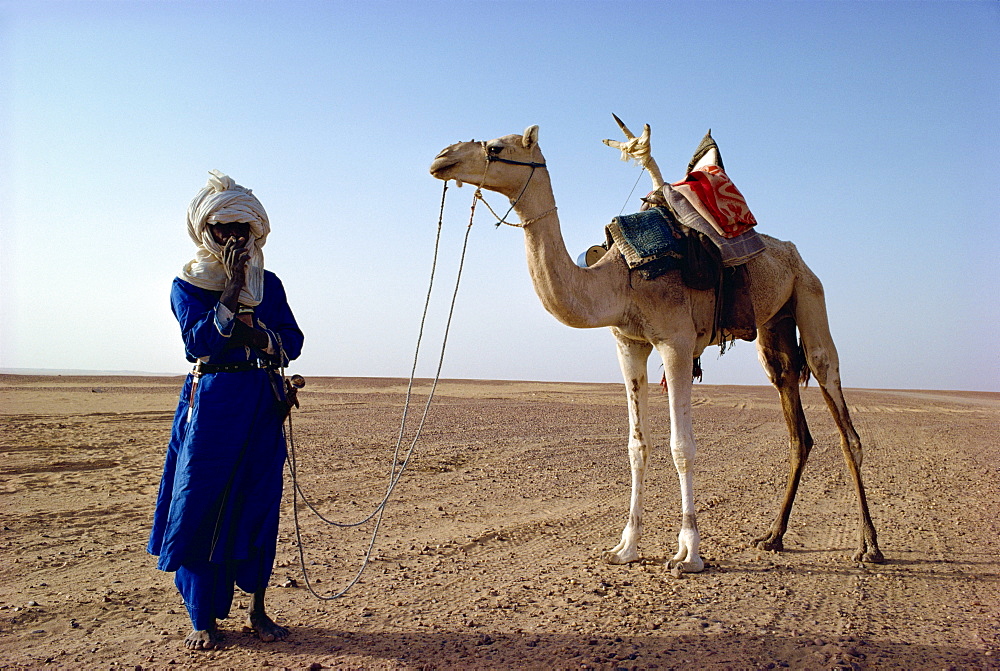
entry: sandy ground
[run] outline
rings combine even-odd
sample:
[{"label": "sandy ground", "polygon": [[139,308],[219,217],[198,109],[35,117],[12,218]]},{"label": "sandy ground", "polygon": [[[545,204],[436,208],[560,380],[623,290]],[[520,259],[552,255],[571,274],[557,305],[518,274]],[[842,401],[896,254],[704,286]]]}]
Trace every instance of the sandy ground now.
[{"label": "sandy ground", "polygon": [[[190,627],[170,575],[158,572],[144,548],[180,378],[6,376],[0,377],[0,494],[3,527],[0,566],[0,664],[5,667],[168,667],[444,669],[506,668],[613,669],[1000,669],[1000,393],[847,390],[847,396],[866,449],[864,476],[887,565],[865,566],[852,563],[857,517],[832,421],[815,387],[804,390],[806,410],[816,442],[781,555],[756,551],[747,542],[766,528],[777,508],[786,473],[787,439],[776,396],[770,388],[696,385],[694,417],[699,443],[696,482],[705,573],[674,577],[665,563],[675,550],[680,498],[667,444],[667,405],[656,388],[651,396],[657,448],[649,474],[643,561],[626,567],[601,564],[601,552],[618,542],[630,494],[622,386],[515,382],[448,381],[441,384],[411,461],[393,494],[362,580],[344,598],[321,602],[307,591],[299,563],[288,477],[276,571],[269,592],[270,611],[293,631],[285,642],[265,644],[243,629],[242,615],[224,621],[225,647],[207,652],[187,652],[182,642]],[[385,491],[406,388],[401,380],[314,378],[302,393],[304,407],[293,416],[300,486],[322,513],[344,522],[365,517]],[[302,534],[309,579],[321,595],[341,590],[360,567],[373,530],[370,524],[352,530],[329,526],[302,510]],[[413,402],[418,419],[426,397]]]}]

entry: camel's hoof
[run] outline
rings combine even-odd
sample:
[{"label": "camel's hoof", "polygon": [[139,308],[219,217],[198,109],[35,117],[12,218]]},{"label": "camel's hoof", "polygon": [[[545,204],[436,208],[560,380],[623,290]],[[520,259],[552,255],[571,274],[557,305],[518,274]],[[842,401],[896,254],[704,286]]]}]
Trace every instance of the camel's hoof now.
[{"label": "camel's hoof", "polygon": [[668,565],[673,573],[699,573],[703,571],[705,567],[703,560],[699,558],[695,561],[681,561],[671,560]]},{"label": "camel's hoof", "polygon": [[882,553],[879,548],[875,547],[868,548],[863,547],[854,554],[852,559],[856,562],[880,564],[887,563]]},{"label": "camel's hoof", "polygon": [[602,555],[602,559],[604,563],[612,565],[623,565],[635,562],[639,560],[639,555],[636,553],[623,555],[613,551],[605,551]]},{"label": "camel's hoof", "polygon": [[780,552],[784,550],[782,537],[772,534],[768,534],[754,540],[753,545],[758,549],[771,552]]}]

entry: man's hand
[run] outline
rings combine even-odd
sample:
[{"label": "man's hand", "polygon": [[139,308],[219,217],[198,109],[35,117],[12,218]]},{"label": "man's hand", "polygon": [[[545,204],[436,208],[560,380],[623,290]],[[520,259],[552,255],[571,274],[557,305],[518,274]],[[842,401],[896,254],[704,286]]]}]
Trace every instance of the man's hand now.
[{"label": "man's hand", "polygon": [[226,349],[248,346],[263,351],[270,345],[270,340],[267,334],[263,331],[248,325],[239,319],[234,319],[232,332],[226,344]]},{"label": "man's hand", "polygon": [[243,237],[231,237],[227,240],[223,250],[223,255],[222,260],[226,270],[227,274],[231,280],[238,281],[242,284],[245,284],[246,268],[250,258],[250,253],[247,247],[247,238]]},{"label": "man's hand", "polygon": [[286,396],[287,409],[285,413],[286,418],[291,411],[292,407],[299,408],[300,404],[297,394],[298,390],[305,386],[305,381],[303,377],[296,374],[284,380]]},{"label": "man's hand", "polygon": [[298,389],[294,387],[286,380],[285,382],[286,386],[286,397],[289,407],[293,406],[297,408],[301,407],[297,395]]},{"label": "man's hand", "polygon": [[228,278],[220,299],[221,303],[235,313],[239,304],[239,297],[246,283],[246,268],[250,257],[250,253],[246,246],[247,238],[234,236],[227,239],[223,249],[222,261],[226,271]]}]

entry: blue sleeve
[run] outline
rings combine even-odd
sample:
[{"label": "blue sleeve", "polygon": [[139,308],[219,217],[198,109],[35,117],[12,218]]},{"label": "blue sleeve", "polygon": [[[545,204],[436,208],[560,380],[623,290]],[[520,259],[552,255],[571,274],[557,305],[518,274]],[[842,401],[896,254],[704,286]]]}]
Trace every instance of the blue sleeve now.
[{"label": "blue sleeve", "polygon": [[226,320],[224,315],[219,315],[217,310],[218,302],[218,293],[198,288],[176,277],[172,285],[171,298],[172,310],[179,323],[188,360],[193,362],[199,358],[212,356],[223,351],[232,328],[232,319]]},{"label": "blue sleeve", "polygon": [[[301,353],[304,341],[304,335],[298,326],[287,300],[283,285],[278,277],[269,272],[265,278],[270,281],[265,284],[265,300],[268,305],[267,316],[261,315],[261,328],[268,332],[273,341],[278,337],[287,360],[295,360]],[[282,366],[288,361],[281,361]]]}]

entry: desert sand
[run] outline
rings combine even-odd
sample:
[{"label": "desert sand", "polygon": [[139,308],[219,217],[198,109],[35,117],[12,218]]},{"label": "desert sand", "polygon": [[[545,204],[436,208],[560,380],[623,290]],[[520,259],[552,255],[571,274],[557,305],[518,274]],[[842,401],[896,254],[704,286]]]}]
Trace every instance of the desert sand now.
[{"label": "desert sand", "polygon": [[[288,476],[277,564],[268,594],[271,614],[293,632],[285,642],[263,643],[243,628],[242,612],[223,622],[224,647],[194,653],[182,645],[190,624],[171,580],[144,551],[180,377],[0,376],[0,509],[3,519],[0,592],[0,667],[126,668],[566,669],[1000,669],[1000,393],[847,389],[846,395],[866,449],[863,471],[886,565],[852,563],[857,515],[832,421],[815,386],[803,392],[815,443],[781,554],[760,552],[749,545],[776,513],[786,475],[787,438],[776,395],[769,387],[694,386],[694,424],[699,439],[695,488],[706,571],[675,577],[668,568],[680,518],[677,480],[669,454],[666,398],[652,388],[652,426],[657,446],[649,471],[642,561],[628,566],[604,565],[600,553],[618,542],[630,495],[622,385],[475,381],[442,381],[410,461],[391,497],[371,557],[359,583],[340,599],[321,601],[308,592],[299,561]],[[292,420],[300,487],[320,512],[341,522],[364,518],[386,492],[406,389],[405,379],[311,378]],[[372,535],[371,523],[352,529],[329,526],[301,506],[301,536],[309,581],[321,596],[342,591],[361,566]],[[408,449],[430,385],[419,381],[403,446]]]}]

